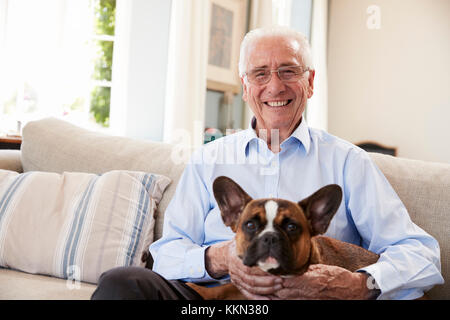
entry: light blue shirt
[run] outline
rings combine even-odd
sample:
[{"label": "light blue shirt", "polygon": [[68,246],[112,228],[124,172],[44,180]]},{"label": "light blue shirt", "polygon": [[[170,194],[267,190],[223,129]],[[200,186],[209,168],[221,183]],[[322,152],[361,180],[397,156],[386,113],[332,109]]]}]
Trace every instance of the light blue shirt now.
[{"label": "light blue shirt", "polygon": [[258,137],[252,128],[224,137],[203,146],[194,152],[181,177],[174,196],[166,211],[162,238],[152,244],[150,250],[154,260],[153,270],[167,279],[179,279],[192,282],[202,282],[215,280],[206,272],[204,255],[207,247],[221,241],[232,239],[234,235],[230,228],[224,225],[211,188],[216,177],[224,175],[234,180],[253,198],[282,198],[297,202],[305,198],[327,184],[339,184],[343,191],[343,200],[325,235],[363,247],[380,255],[378,262],[360,270],[371,274],[382,292],[378,299],[413,299],[422,296],[423,292],[444,281],[440,273],[440,248],[436,240],[412,222],[405,207],[387,180],[365,151],[324,131],[311,128],[303,120],[290,137],[281,143],[281,151],[275,154],[268,148],[266,142]]}]

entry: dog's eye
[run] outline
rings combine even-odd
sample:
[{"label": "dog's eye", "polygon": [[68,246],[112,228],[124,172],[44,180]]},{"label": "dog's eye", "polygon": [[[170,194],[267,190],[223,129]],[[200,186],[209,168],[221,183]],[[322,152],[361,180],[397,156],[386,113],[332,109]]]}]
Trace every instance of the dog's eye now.
[{"label": "dog's eye", "polygon": [[249,231],[254,231],[256,228],[256,223],[254,221],[251,220],[247,222],[246,223],[245,225],[246,227]]},{"label": "dog's eye", "polygon": [[293,238],[297,237],[301,234],[302,230],[302,227],[300,223],[296,221],[289,218],[285,218],[282,223],[281,226],[282,230],[284,230],[289,237],[293,237]]},{"label": "dog's eye", "polygon": [[292,223],[288,223],[286,226],[286,230],[289,232],[293,232],[297,230],[298,228],[296,224]]}]

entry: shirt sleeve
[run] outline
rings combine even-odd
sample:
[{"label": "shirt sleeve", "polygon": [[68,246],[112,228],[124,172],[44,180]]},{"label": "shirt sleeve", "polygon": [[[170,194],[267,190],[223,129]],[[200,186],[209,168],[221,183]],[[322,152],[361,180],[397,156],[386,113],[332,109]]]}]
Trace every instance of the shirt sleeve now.
[{"label": "shirt sleeve", "polygon": [[167,279],[178,279],[191,282],[198,282],[215,280],[207,272],[205,268],[205,251],[208,247],[203,245],[205,232],[204,227],[204,223],[206,216],[210,209],[210,195],[202,175],[204,169],[200,164],[201,154],[199,150],[192,157],[181,176],[174,195],[165,212],[164,224],[162,237],[150,246],[150,251],[154,260],[153,270]]},{"label": "shirt sleeve", "polygon": [[361,237],[363,247],[380,255],[379,260],[374,264],[358,270],[366,272],[370,274],[381,291],[378,299],[414,299],[420,297],[433,286],[444,282],[441,274],[440,251],[438,241],[412,222],[406,208],[382,173],[372,161],[366,151],[352,150],[349,154],[346,162],[344,183],[345,205],[350,216]]}]

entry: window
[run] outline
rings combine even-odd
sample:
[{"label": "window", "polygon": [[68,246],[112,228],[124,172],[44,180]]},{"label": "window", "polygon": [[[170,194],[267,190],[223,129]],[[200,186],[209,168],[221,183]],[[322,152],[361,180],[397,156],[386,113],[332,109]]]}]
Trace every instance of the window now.
[{"label": "window", "polygon": [[91,129],[104,130],[109,126],[109,110],[112,85],[112,62],[115,22],[116,0],[0,0],[0,61],[0,133],[10,133],[16,131],[18,120],[22,123],[48,116],[58,117]]},{"label": "window", "polygon": [[91,92],[90,110],[95,119],[96,123],[100,124],[104,126],[109,126],[112,71],[112,62],[115,26],[115,18],[116,0],[94,0],[93,7],[95,23],[95,31],[92,37],[93,45],[96,49],[95,54],[94,72],[92,77],[94,86]]}]

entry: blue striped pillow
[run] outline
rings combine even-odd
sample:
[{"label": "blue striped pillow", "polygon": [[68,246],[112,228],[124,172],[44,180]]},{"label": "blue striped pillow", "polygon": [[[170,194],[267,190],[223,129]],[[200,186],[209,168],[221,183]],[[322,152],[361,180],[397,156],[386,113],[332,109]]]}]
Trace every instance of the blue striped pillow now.
[{"label": "blue striped pillow", "polygon": [[148,251],[148,247],[153,240],[154,217],[157,206],[171,180],[164,176],[141,172],[118,170],[98,175],[94,174],[66,172],[62,174],[43,172],[29,172],[21,174],[12,171],[0,170],[0,266],[21,270],[26,272],[43,274],[95,283],[104,271],[118,266],[145,265],[141,260],[142,253]]}]

